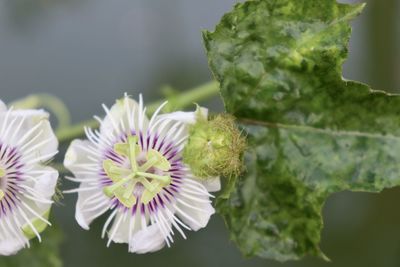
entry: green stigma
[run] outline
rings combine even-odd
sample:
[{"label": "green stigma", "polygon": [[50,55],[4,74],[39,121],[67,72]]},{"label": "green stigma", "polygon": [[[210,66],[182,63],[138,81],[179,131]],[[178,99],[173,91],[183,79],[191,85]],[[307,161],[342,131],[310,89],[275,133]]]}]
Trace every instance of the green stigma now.
[{"label": "green stigma", "polygon": [[[161,175],[154,173],[154,168],[163,172],[168,171],[171,167],[170,163],[162,154],[155,150],[151,149],[145,152],[141,148],[137,143],[137,136],[128,136],[126,143],[118,143],[114,145],[114,151],[120,155],[128,158],[131,166],[129,169],[122,167],[110,159],[103,160],[103,167],[108,177],[112,180],[113,184],[108,186],[103,189],[104,193],[109,197],[116,197],[122,204],[128,208],[133,207],[137,202],[137,201],[134,191],[137,184],[140,184],[145,188],[141,195],[140,201],[145,204],[149,203],[162,189],[171,183],[171,177],[168,175]],[[145,153],[146,162],[139,166],[137,159],[138,155]]]},{"label": "green stigma", "polygon": [[188,142],[184,149],[183,158],[184,162],[190,166],[193,173],[200,178],[205,178],[219,176],[227,176],[238,175],[242,169],[242,155],[245,148],[245,140],[236,126],[233,117],[225,114],[219,115],[212,119],[208,120],[199,116],[196,124],[192,126],[190,130]]}]

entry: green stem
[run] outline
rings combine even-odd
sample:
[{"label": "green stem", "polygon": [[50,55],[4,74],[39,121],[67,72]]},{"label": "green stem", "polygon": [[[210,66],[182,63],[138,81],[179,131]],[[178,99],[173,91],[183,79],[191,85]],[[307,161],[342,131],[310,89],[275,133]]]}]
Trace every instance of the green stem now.
[{"label": "green stem", "polygon": [[62,163],[52,162],[48,165],[51,167],[57,170],[58,170],[59,174],[61,175],[68,174],[69,172],[64,166]]},{"label": "green stem", "polygon": [[[169,111],[182,109],[196,102],[199,102],[206,99],[216,95],[219,93],[219,85],[216,81],[212,81],[196,87],[185,92],[179,94],[169,99],[168,106],[164,107],[164,111]],[[84,126],[94,128],[98,128],[98,121],[94,120],[89,120],[70,126],[62,128],[56,131],[59,142],[64,142],[83,135],[84,133]],[[159,106],[165,101],[160,100],[147,105],[147,110],[148,114],[154,113]]]},{"label": "green stem", "polygon": [[22,99],[13,102],[9,105],[12,106],[16,109],[29,109],[44,108],[48,110],[54,114],[57,119],[58,123],[58,129],[67,128],[70,124],[70,113],[68,109],[64,103],[58,98],[54,96],[47,94],[34,94]]}]

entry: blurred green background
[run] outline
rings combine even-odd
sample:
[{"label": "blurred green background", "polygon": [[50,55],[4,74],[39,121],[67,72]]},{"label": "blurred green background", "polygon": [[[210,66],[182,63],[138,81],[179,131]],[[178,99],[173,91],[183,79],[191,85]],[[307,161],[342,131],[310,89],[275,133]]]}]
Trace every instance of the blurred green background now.
[{"label": "blurred green background", "polygon": [[[160,86],[167,84],[183,90],[211,79],[200,33],[201,29],[212,29],[223,14],[231,9],[235,0],[67,0],[0,0],[0,98],[8,102],[35,92],[46,92],[62,98],[70,109],[75,122],[89,118],[94,114],[103,114],[100,104],[105,103],[110,105],[125,92],[135,96],[142,92],[147,102],[161,97]],[[310,267],[323,266],[364,266],[400,266],[400,187],[377,194],[343,192],[330,197],[324,208],[325,227],[322,234],[321,248],[333,262],[327,263],[311,258],[298,262],[280,263],[259,259],[244,259],[235,246],[229,240],[228,233],[221,218],[217,215],[213,216],[208,227],[198,232],[188,233],[188,241],[177,238],[173,247],[153,254],[139,255],[128,254],[126,245],[113,245],[106,249],[106,241],[99,238],[104,218],[98,219],[90,231],[82,231],[74,220],[75,195],[68,195],[54,210],[53,218],[62,228],[65,240],[60,248],[65,267],[152,266],[174,267],[185,266],[272,266]],[[400,0],[368,0],[365,12],[353,23],[354,29],[350,47],[350,57],[344,67],[344,77],[365,82],[378,89],[394,92],[400,90]],[[222,110],[221,100],[216,99],[204,104],[214,110]],[[71,184],[64,182],[63,188],[71,188]]]}]

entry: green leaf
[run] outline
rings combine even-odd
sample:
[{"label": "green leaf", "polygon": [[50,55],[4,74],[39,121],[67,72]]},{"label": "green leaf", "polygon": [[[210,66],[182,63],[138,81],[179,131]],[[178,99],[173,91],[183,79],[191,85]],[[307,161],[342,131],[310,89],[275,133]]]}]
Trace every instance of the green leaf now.
[{"label": "green leaf", "polygon": [[245,255],[250,256],[256,255],[281,261],[300,259],[306,255],[312,255],[327,259],[319,248],[322,219],[321,211],[326,198],[333,193],[345,190],[375,192],[400,184],[400,160],[398,156],[400,149],[400,97],[372,90],[366,85],[341,79],[341,67],[347,56],[347,48],[351,30],[348,22],[363,10],[364,4],[349,5],[337,3],[333,0],[255,0],[236,5],[233,11],[225,15],[213,33],[205,32],[204,38],[211,69],[221,85],[221,91],[227,111],[235,115],[248,135],[248,148],[245,154],[246,172],[235,185],[235,189],[228,200],[219,199],[217,210],[224,217],[231,232],[231,236]]},{"label": "green leaf", "polygon": [[62,240],[62,235],[60,230],[56,226],[52,226],[45,231],[42,235],[42,241],[40,244],[36,238],[30,241],[31,247],[22,250],[17,254],[13,256],[6,256],[0,257],[0,266],[15,267],[27,266],[32,267],[62,267],[62,262],[60,258],[60,244]]}]

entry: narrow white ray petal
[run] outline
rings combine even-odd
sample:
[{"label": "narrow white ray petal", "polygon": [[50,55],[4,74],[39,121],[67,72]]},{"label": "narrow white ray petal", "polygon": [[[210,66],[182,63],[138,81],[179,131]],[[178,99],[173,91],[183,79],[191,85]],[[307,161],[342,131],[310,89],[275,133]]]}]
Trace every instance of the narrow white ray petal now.
[{"label": "narrow white ray petal", "polygon": [[18,206],[18,210],[20,214],[28,225],[30,227],[37,237],[40,243],[42,241],[41,238],[41,237],[37,230],[31,222],[27,217],[27,216],[24,212],[21,207]]},{"label": "narrow white ray petal", "polygon": [[168,101],[166,101],[162,103],[156,110],[153,114],[150,120],[149,125],[149,131],[152,132],[153,130],[153,124],[161,110],[168,104]]},{"label": "narrow white ray petal", "polygon": [[203,187],[197,186],[193,185],[195,184],[186,183],[187,179],[185,179],[184,184],[184,186],[194,190],[201,194],[209,196],[211,198],[215,198],[215,196],[214,196],[208,192],[208,191],[204,189],[204,185]]},{"label": "narrow white ray petal", "polygon": [[[33,133],[38,129],[41,127],[42,127],[43,121],[41,121],[37,124],[24,134],[18,142],[16,146],[20,146],[20,145],[24,144],[24,143],[32,134]],[[40,134],[35,135],[37,136]]]},{"label": "narrow white ray petal", "polygon": [[190,195],[182,192],[179,194],[187,198],[200,203],[211,203],[211,201],[207,199],[203,199],[196,197],[192,195]]},{"label": "narrow white ray petal", "polygon": [[100,210],[98,210],[100,211],[96,213],[91,216],[91,218],[96,218],[103,214],[108,210],[110,209],[110,206],[106,206],[106,207]]},{"label": "narrow white ray petal", "polygon": [[96,189],[99,190],[99,187],[98,186],[94,186],[92,187],[78,188],[69,190],[65,190],[62,192],[66,194],[73,193],[82,192],[91,191]]},{"label": "narrow white ray petal", "polygon": [[49,221],[42,217],[43,216],[39,214],[30,207],[26,203],[22,201],[23,202],[21,202],[24,207],[35,216],[42,221],[50,226],[52,225]]},{"label": "narrow white ray petal", "polygon": [[[19,133],[23,124],[25,121],[26,116],[21,116],[20,119],[20,121],[16,128],[14,130],[15,133]],[[13,138],[13,142],[15,141]],[[15,136],[17,136],[16,134]]]},{"label": "narrow white ray petal", "polygon": [[192,179],[185,179],[184,182],[186,183],[190,183],[201,188],[206,191],[207,191],[207,190],[204,185]]},{"label": "narrow white ray petal", "polygon": [[30,157],[30,155],[29,155],[32,151],[36,151],[37,150],[41,147],[53,141],[51,138],[47,138],[49,139],[46,139],[35,145],[24,151],[24,154],[28,156],[26,157]]},{"label": "narrow white ray petal", "polygon": [[100,140],[92,131],[92,129],[85,126],[84,129],[84,131],[88,139],[91,143],[97,147],[99,146]]},{"label": "narrow white ray petal", "polygon": [[11,120],[11,121],[7,126],[6,131],[5,129],[3,136],[5,136],[3,137],[7,139],[11,139],[15,136],[15,132],[14,130],[11,137],[9,136],[10,130],[14,128],[14,125],[17,119],[17,117],[13,117],[15,118]]},{"label": "narrow white ray petal", "polygon": [[22,196],[26,198],[27,198],[36,202],[39,202],[45,204],[52,204],[55,202],[50,200],[39,198],[37,198],[33,196],[31,196],[27,194],[26,194],[24,195]]},{"label": "narrow white ray petal", "polygon": [[74,167],[77,168],[81,168],[88,171],[98,171],[99,167],[99,164],[97,163],[80,163],[82,164],[77,163],[75,164],[74,162]]},{"label": "narrow white ray petal", "polygon": [[42,197],[39,192],[38,193],[35,189],[24,184],[19,184],[19,188],[27,190],[24,192],[22,189],[21,192],[20,193],[24,196],[29,193],[33,196],[33,197],[42,199]]},{"label": "narrow white ray petal", "polygon": [[168,247],[170,247],[170,241],[172,244],[173,240],[170,234],[165,227],[164,223],[158,216],[157,212],[155,213],[154,213],[152,217],[155,221],[156,222],[152,224],[158,225],[157,226],[162,234],[165,241]]},{"label": "narrow white ray petal", "polygon": [[177,198],[177,201],[185,206],[190,208],[201,212],[207,213],[209,212],[205,210],[189,204],[189,203],[186,202],[179,198]]},{"label": "narrow white ray petal", "polygon": [[[79,171],[81,170],[76,170],[74,173],[75,175],[80,176],[84,176],[84,178],[82,179],[89,178],[97,178],[98,182],[100,179],[98,176],[98,173],[99,169],[96,169],[96,171],[85,170]],[[87,177],[87,175],[91,176],[92,177]]]},{"label": "narrow white ray petal", "polygon": [[116,123],[115,119],[112,115],[112,114],[109,109],[105,104],[102,104],[102,106],[106,113],[108,118],[110,119],[112,125],[114,130],[117,135],[120,134],[120,130],[117,123]]},{"label": "narrow white ray petal", "polygon": [[130,248],[132,245],[133,230],[134,230],[136,218],[136,212],[135,215],[131,215],[129,219],[130,220],[129,224],[128,237],[128,250],[130,250]]},{"label": "narrow white ray petal", "polygon": [[[19,216],[11,216],[12,223],[16,226],[14,227],[21,227],[22,225],[19,220],[18,217]],[[21,237],[23,238],[25,243],[25,247],[26,247],[30,248],[30,244],[28,239],[25,238],[22,234],[21,232]]]},{"label": "narrow white ray petal", "polygon": [[181,209],[177,206],[175,206],[175,209],[184,217],[196,225],[200,227],[201,227],[201,224],[195,220]]},{"label": "narrow white ray petal", "polygon": [[20,148],[21,151],[23,151],[33,143],[43,134],[43,130],[40,130],[36,135],[27,142],[23,144]]},{"label": "narrow white ray petal", "polygon": [[124,103],[125,111],[127,115],[128,125],[129,130],[130,132],[133,128],[134,130],[134,125],[132,124],[134,124],[131,111],[130,112],[129,102],[129,98],[126,93],[124,99]]},{"label": "narrow white ray petal", "polygon": [[[167,214],[168,217],[172,218],[171,222],[173,226],[174,226],[184,239],[188,239],[187,238],[183,231],[180,227],[176,222],[175,219],[177,218],[168,210],[170,209],[164,209],[164,210]],[[189,230],[191,229],[189,228],[188,228]]]},{"label": "narrow white ray petal", "polygon": [[126,129],[125,124],[123,120],[123,117],[121,117],[119,121],[119,125],[121,126],[122,132],[127,133],[127,127]]},{"label": "narrow white ray petal", "polygon": [[0,132],[0,136],[1,136],[5,137],[4,136],[3,134],[5,129],[8,124],[8,120],[11,113],[13,109],[13,107],[10,107],[8,111],[6,113],[5,117],[3,121],[2,127]]},{"label": "narrow white ray petal", "polygon": [[[95,159],[97,159],[98,155],[99,155],[97,150],[94,148],[90,146],[78,145],[77,144],[77,148],[79,148],[93,155],[94,157],[95,155]],[[95,161],[96,161],[96,160],[92,160]]]},{"label": "narrow white ray petal", "polygon": [[185,192],[186,193],[197,195],[203,196],[205,195],[212,198],[215,196],[213,196],[207,192],[206,194],[203,192],[199,190],[193,189],[195,188],[191,189],[190,188],[189,190],[188,185],[186,185],[182,187],[181,186],[181,190]]},{"label": "narrow white ray petal", "polygon": [[24,174],[20,176],[23,180],[24,179],[30,180],[34,182],[37,182],[38,180],[39,179],[30,175]]},{"label": "narrow white ray petal", "polygon": [[124,213],[124,215],[120,217],[117,221],[113,230],[112,231],[111,235],[110,235],[107,243],[107,247],[109,247],[117,232],[119,228],[121,223],[124,219],[125,222],[126,217],[126,213]]},{"label": "narrow white ray petal", "polygon": [[30,165],[31,165],[44,161],[48,160],[52,158],[57,154],[58,154],[59,151],[57,150],[58,151],[51,152],[42,156],[38,157],[35,158],[30,160],[25,164]]},{"label": "narrow white ray petal", "polygon": [[82,208],[88,205],[91,205],[96,203],[100,201],[102,201],[107,202],[111,200],[107,198],[105,199],[101,198],[101,197],[104,193],[102,191],[98,191],[100,192],[95,193],[91,196],[87,198],[82,202],[81,206]]},{"label": "narrow white ray petal", "polygon": [[[89,212],[94,211],[101,207],[105,205],[108,200],[103,200],[98,203],[98,204],[90,206],[91,205],[87,204],[88,207],[86,208],[82,208],[82,212]],[[83,204],[82,206],[84,206]]]},{"label": "narrow white ray petal", "polygon": [[174,236],[174,232],[171,226],[170,225],[171,221],[164,217],[162,210],[160,210],[157,212],[157,216],[159,220],[159,222],[160,220],[165,227],[165,229],[168,234],[168,235],[169,238],[172,244],[174,241],[172,237],[173,234]]},{"label": "narrow white ray petal", "polygon": [[22,247],[25,247],[26,245],[26,243],[24,239],[22,238],[20,233],[18,229],[17,228],[16,230],[17,226],[12,224],[8,216],[7,215],[4,219],[6,223],[6,226],[8,226],[8,230],[11,232],[14,237],[16,237],[20,245],[22,245]]},{"label": "narrow white ray petal", "polygon": [[104,238],[108,227],[115,216],[118,210],[118,208],[115,208],[114,210],[108,218],[105,223],[103,227],[101,237]]},{"label": "narrow white ray petal", "polygon": [[12,235],[10,235],[10,231],[8,231],[8,230],[3,222],[4,221],[0,221],[0,228],[1,232],[3,232],[5,236],[3,238],[7,240],[10,239],[12,239]]},{"label": "narrow white ray petal", "polygon": [[100,179],[96,177],[97,178],[86,178],[88,177],[80,178],[76,178],[67,176],[63,177],[67,180],[74,182],[81,183],[87,183],[85,182],[90,183],[90,182],[94,183],[97,182],[97,184],[100,180]]}]

